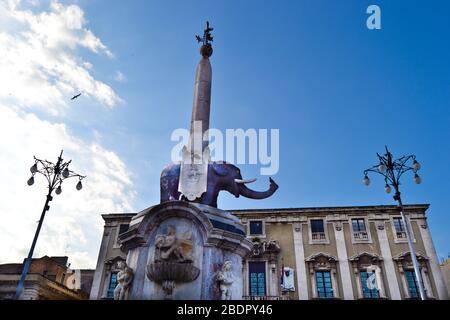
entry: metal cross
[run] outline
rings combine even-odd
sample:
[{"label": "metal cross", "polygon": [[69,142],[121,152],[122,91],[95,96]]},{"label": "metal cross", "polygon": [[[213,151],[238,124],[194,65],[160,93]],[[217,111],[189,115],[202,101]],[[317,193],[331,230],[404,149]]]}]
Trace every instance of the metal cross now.
[{"label": "metal cross", "polygon": [[213,36],[211,35],[211,31],[215,30],[209,26],[209,21],[207,21],[206,24],[206,28],[204,31],[203,37],[201,37],[198,35],[196,35],[196,40],[197,40],[199,44],[200,42],[204,45],[210,45],[210,43],[208,43],[213,41]]}]

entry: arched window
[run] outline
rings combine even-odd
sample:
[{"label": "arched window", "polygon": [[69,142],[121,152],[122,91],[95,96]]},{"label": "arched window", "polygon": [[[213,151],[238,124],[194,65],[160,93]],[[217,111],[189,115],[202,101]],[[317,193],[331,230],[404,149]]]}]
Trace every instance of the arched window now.
[{"label": "arched window", "polygon": [[334,257],[325,253],[320,253],[313,255],[306,259],[308,265],[313,298],[324,299],[339,298],[339,291],[337,285],[337,267],[336,265],[338,260]]},{"label": "arched window", "polygon": [[353,268],[358,296],[359,299],[377,299],[386,297],[385,293],[384,284],[382,273],[383,273],[382,266],[382,258],[377,255],[366,252],[363,252],[350,258]]},{"label": "arched window", "polygon": [[[411,256],[409,252],[405,252],[400,254],[393,258],[397,263],[400,274],[404,292],[407,299],[420,299],[420,296],[418,284],[415,274]],[[429,298],[434,298],[433,292],[431,287],[430,280],[428,273],[428,258],[424,255],[417,251],[416,256],[418,261],[424,289],[425,289],[425,295]]]}]

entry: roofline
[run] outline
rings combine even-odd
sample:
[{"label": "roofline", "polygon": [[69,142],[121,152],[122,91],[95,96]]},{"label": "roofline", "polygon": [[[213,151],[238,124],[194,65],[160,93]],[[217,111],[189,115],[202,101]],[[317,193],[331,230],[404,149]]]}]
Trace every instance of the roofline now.
[{"label": "roofline", "polygon": [[[32,262],[44,259],[50,260],[54,263],[59,266],[67,269],[68,268],[67,265],[64,265],[60,263],[53,259],[51,258],[56,258],[60,257],[63,258],[67,258],[67,262],[69,265],[69,257],[67,256],[51,256],[45,255],[41,257],[32,258]],[[6,266],[4,265],[15,266],[23,266],[25,262],[26,258],[24,258],[24,262],[22,263],[13,262],[11,263],[0,264],[0,266]]]},{"label": "roofline", "polygon": [[[325,207],[302,207],[280,208],[254,209],[237,209],[223,210],[237,214],[256,213],[284,212],[288,213],[292,212],[296,213],[301,212],[313,212],[336,211],[350,211],[363,210],[367,211],[384,210],[393,210],[397,208],[397,205],[370,205],[366,206],[347,206]],[[132,218],[139,213],[109,213],[107,214],[103,214],[101,215],[104,220],[114,220],[122,218]],[[402,206],[406,209],[421,209],[425,212],[430,206],[430,204],[410,204]]]},{"label": "roofline", "polygon": [[[350,206],[328,207],[311,207],[283,208],[257,209],[248,209],[226,210],[227,211],[238,214],[253,213],[260,213],[283,212],[289,213],[292,212],[313,212],[336,211],[348,211],[363,210],[367,211],[384,210],[393,210],[397,208],[397,205],[374,205],[370,206]],[[421,209],[425,211],[429,208],[430,204],[411,204],[402,206],[406,209]]]},{"label": "roofline", "polygon": [[130,218],[134,217],[137,213],[110,213],[106,214],[101,214],[102,218],[106,221],[107,220],[114,220],[122,218]]}]

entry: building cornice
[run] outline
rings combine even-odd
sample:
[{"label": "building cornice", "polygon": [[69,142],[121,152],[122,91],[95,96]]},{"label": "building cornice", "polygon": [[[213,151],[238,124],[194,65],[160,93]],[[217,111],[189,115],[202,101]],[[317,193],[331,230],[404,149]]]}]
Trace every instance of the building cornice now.
[{"label": "building cornice", "polygon": [[136,213],[109,213],[107,214],[103,214],[101,215],[104,220],[105,221],[109,221],[113,220],[115,221],[120,219],[124,219],[124,220],[128,219],[128,220],[136,216]]},{"label": "building cornice", "polygon": [[[379,205],[375,206],[357,206],[335,207],[317,207],[295,208],[284,208],[262,209],[248,209],[226,210],[238,216],[243,216],[256,214],[261,215],[305,215],[314,214],[312,215],[321,214],[327,215],[334,214],[350,214],[355,215],[355,214],[380,213],[387,213],[391,212],[394,213],[398,212],[398,206],[394,205]],[[420,211],[424,213],[429,208],[430,204],[412,204],[403,206],[404,210],[409,212],[414,211]]]}]

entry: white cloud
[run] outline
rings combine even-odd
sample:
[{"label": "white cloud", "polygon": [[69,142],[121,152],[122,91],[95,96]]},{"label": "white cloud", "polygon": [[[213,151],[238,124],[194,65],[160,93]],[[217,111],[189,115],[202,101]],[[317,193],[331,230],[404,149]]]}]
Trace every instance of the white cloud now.
[{"label": "white cloud", "polygon": [[[95,266],[104,223],[99,213],[124,212],[132,211],[132,202],[135,196],[129,171],[123,162],[115,153],[104,148],[96,142],[89,143],[74,137],[65,124],[45,122],[32,114],[0,105],[0,135],[7,138],[0,139],[0,177],[1,175],[0,192],[2,199],[0,203],[0,212],[3,222],[0,226],[0,240],[1,246],[0,263],[16,261],[20,261],[25,257],[33,236],[45,199],[47,183],[43,175],[35,175],[35,185],[28,187],[26,182],[31,175],[29,168],[33,163],[33,155],[55,162],[60,150],[64,147],[64,158],[73,160],[71,170],[88,176],[83,182],[84,188],[79,192],[75,188],[78,179],[72,178],[62,182],[63,193],[58,196],[54,195],[54,200],[50,203],[51,208],[45,219],[44,226],[36,248],[35,256],[68,254],[75,267],[91,267]],[[76,257],[84,257],[81,261]]]},{"label": "white cloud", "polygon": [[90,73],[92,64],[82,59],[77,53],[77,49],[84,48],[93,52],[111,57],[112,53],[92,31],[86,28],[86,21],[83,10],[77,5],[65,5],[53,0],[48,11],[37,13],[20,8],[20,1],[11,1],[0,2],[0,30],[8,30],[0,32],[0,78],[0,98],[8,98],[23,107],[37,107],[54,115],[63,114],[72,94],[82,92],[86,95],[109,107],[117,105],[121,100],[111,87],[103,82],[95,79]]},{"label": "white cloud", "polygon": [[126,77],[122,72],[118,71],[117,71],[114,77],[114,81],[115,80],[118,82],[124,82],[128,79]]},{"label": "white cloud", "polygon": [[[95,66],[81,58],[79,48],[85,48],[108,59],[113,56],[108,48],[87,28],[83,10],[77,5],[65,5],[53,0],[48,8],[37,12],[23,9],[23,0],[0,0],[0,137],[0,193],[2,197],[0,212],[2,219],[0,226],[0,263],[23,261],[28,252],[45,200],[47,182],[43,176],[37,174],[34,186],[28,187],[26,182],[30,176],[29,168],[33,163],[33,155],[55,162],[60,150],[64,148],[64,158],[73,160],[70,169],[88,176],[83,182],[84,188],[80,191],[75,190],[76,178],[69,179],[62,184],[63,192],[60,196],[55,195],[45,219],[35,251],[35,257],[46,255],[68,255],[73,268],[95,268],[104,223],[99,213],[131,211],[135,195],[130,170],[116,153],[102,146],[100,140],[101,134],[92,128],[95,133],[92,141],[78,138],[68,125],[60,121],[47,121],[44,116],[38,117],[33,110],[42,110],[53,116],[64,115],[64,111],[71,106],[67,102],[74,93],[82,92],[85,99],[93,99],[111,108],[121,101],[111,87],[93,77],[90,72]],[[28,5],[39,6],[39,1],[27,0]]]}]

